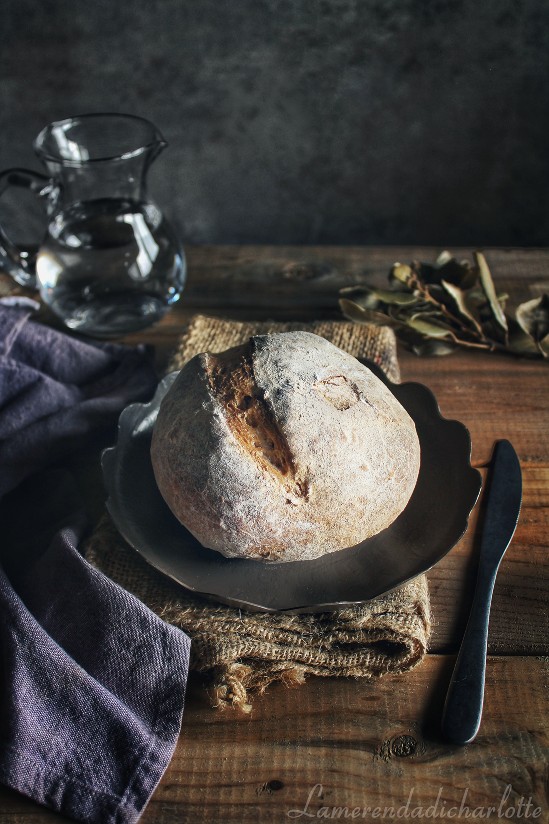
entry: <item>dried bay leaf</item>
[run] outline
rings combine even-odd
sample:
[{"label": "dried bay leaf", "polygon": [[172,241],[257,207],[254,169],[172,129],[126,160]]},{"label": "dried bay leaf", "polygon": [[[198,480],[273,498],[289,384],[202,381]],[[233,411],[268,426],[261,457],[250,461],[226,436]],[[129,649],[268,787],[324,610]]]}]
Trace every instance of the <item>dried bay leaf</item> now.
[{"label": "dried bay leaf", "polygon": [[342,300],[347,300],[355,304],[363,309],[376,309],[379,305],[379,298],[377,298],[373,290],[366,286],[362,287],[358,289],[354,286],[350,286],[343,289],[341,289],[339,294],[343,296]]},{"label": "dried bay leaf", "polygon": [[453,284],[442,279],[442,287],[450,294],[454,301],[460,314],[466,318],[475,328],[482,336],[482,328],[478,318],[473,307],[468,305],[467,296],[466,292]]},{"label": "dried bay leaf", "polygon": [[529,333],[522,328],[516,320],[508,318],[509,327],[509,331],[507,347],[510,352],[517,355],[528,357],[539,357],[540,350],[538,345]]},{"label": "dried bay leaf", "polygon": [[402,284],[407,285],[410,280],[412,276],[412,269],[409,265],[397,263],[393,265],[389,274],[389,281],[395,281]]},{"label": "dried bay leaf", "polygon": [[549,333],[549,296],[545,293],[541,297],[535,298],[519,305],[516,311],[516,319],[523,330],[533,337],[535,341],[543,340]]},{"label": "dried bay leaf", "polygon": [[457,345],[450,342],[450,341],[438,339],[428,339],[412,346],[412,349],[416,355],[423,356],[443,356],[451,354],[457,350]]},{"label": "dried bay leaf", "polygon": [[394,322],[391,317],[381,312],[378,312],[372,309],[358,305],[355,301],[351,301],[345,298],[340,298],[339,303],[340,308],[344,316],[351,320],[361,323],[371,323],[378,326],[386,325],[393,326]]},{"label": "dried bay leaf", "polygon": [[475,281],[477,276],[470,264],[465,261],[458,261],[451,256],[449,252],[443,252],[436,260],[435,267],[439,272],[440,282],[445,281],[462,288],[467,288],[467,284],[472,285]]},{"label": "dried bay leaf", "polygon": [[520,304],[516,311],[516,319],[523,331],[530,335],[543,357],[549,357],[549,295],[545,293],[540,297]]},{"label": "dried bay leaf", "polygon": [[418,302],[418,298],[414,293],[408,292],[374,289],[372,292],[378,300],[389,305],[408,306],[414,305]]},{"label": "dried bay leaf", "polygon": [[549,358],[549,294],[527,302],[518,307],[516,320],[504,312],[508,295],[497,292],[486,260],[482,252],[474,252],[474,265],[466,260],[459,261],[445,250],[439,255],[434,264],[414,260],[410,264],[394,263],[389,272],[389,290],[372,285],[358,284],[340,290],[340,306],[344,315],[357,322],[388,325],[395,329],[400,339],[418,355],[446,355],[460,347],[503,351],[525,357]]},{"label": "dried bay leaf", "polygon": [[453,330],[446,325],[433,318],[429,318],[424,315],[417,314],[407,318],[407,324],[415,331],[432,338],[439,339],[450,338],[454,339],[455,336]]},{"label": "dried bay leaf", "polygon": [[416,277],[426,284],[438,283],[440,279],[439,272],[434,265],[414,261],[412,264],[412,269]]},{"label": "dried bay leaf", "polygon": [[482,252],[475,252],[474,255],[478,268],[481,285],[485,294],[494,317],[497,322],[506,333],[508,329],[507,320],[504,312],[498,301],[493,281],[486,259]]},{"label": "dried bay leaf", "polygon": [[455,259],[448,250],[443,250],[438,256],[435,262],[434,266],[437,270],[441,268],[450,262]]},{"label": "dried bay leaf", "polygon": [[340,296],[342,295],[346,298],[365,308],[376,309],[382,303],[389,305],[412,305],[417,303],[417,298],[412,292],[408,291],[387,290],[364,285],[360,287],[345,287],[340,290]]}]

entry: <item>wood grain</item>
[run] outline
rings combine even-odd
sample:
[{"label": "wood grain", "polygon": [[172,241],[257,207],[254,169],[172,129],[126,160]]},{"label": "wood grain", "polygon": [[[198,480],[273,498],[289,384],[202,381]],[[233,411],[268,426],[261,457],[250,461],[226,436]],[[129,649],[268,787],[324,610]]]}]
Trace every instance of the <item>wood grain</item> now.
[{"label": "wood grain", "polygon": [[[348,679],[312,679],[302,687],[290,689],[278,685],[256,700],[250,718],[229,710],[222,714],[208,707],[198,681],[190,689],[181,737],[170,766],[142,818],[143,824],[184,824],[201,821],[223,824],[274,824],[292,820],[287,812],[304,810],[313,787],[322,785],[322,800],[315,790],[308,809],[315,814],[322,807],[369,807],[403,806],[412,792],[410,808],[434,805],[439,793],[447,808],[462,803],[464,790],[469,808],[499,806],[507,785],[513,787],[502,808],[516,807],[521,797],[542,809],[541,821],[548,819],[547,763],[549,758],[549,730],[547,726],[548,659],[530,657],[492,658],[488,660],[484,717],[477,740],[465,747],[447,745],[437,737],[445,692],[453,668],[454,657],[430,655],[415,671],[401,676],[388,676],[373,682],[358,682]],[[14,793],[0,789],[1,824],[41,824],[59,819]]]},{"label": "wood grain", "polygon": [[[289,312],[296,314],[310,309],[332,311],[337,307],[337,293],[340,287],[369,281],[386,283],[388,271],[395,261],[406,262],[413,260],[433,261],[440,250],[423,247],[374,247],[202,246],[187,248],[189,276],[188,287],[181,300],[188,305],[205,307],[210,306],[217,311],[230,309],[239,312],[266,308],[269,312],[280,311],[287,317]],[[545,250],[527,249],[500,250],[488,248],[485,253],[500,291],[510,292],[512,301],[517,282],[525,287],[525,299],[549,290],[549,262]],[[455,257],[471,259],[471,250],[451,249]]]},{"label": "wood grain", "polygon": [[403,380],[418,381],[429,386],[436,396],[443,416],[456,418],[466,425],[470,432],[473,446],[472,457],[474,466],[485,465],[489,460],[493,442],[501,437],[511,440],[523,464],[549,465],[549,364],[544,361],[520,360],[504,354],[477,352],[460,352],[447,357],[422,359],[401,349],[399,355]]},{"label": "wood grain", "polygon": [[404,803],[413,789],[413,804],[433,805],[440,788],[447,806],[461,802],[464,789],[468,787],[471,807],[497,805],[508,782],[513,788],[512,798],[531,796],[547,815],[549,803],[545,772],[549,748],[549,731],[545,722],[549,667],[547,660],[531,658],[491,658],[488,663],[485,711],[482,728],[475,742],[467,747],[449,746],[440,741],[437,729],[454,658],[433,655],[413,673],[362,684],[345,679],[312,680],[298,692],[278,686],[256,702],[251,718],[240,720],[231,713],[215,720],[199,696],[191,702],[176,754],[143,822],[175,824],[178,806],[169,807],[174,796],[186,807],[184,821],[275,822],[288,820],[288,810],[303,810],[312,787],[322,784],[323,800],[316,798],[310,807],[314,811],[323,806],[373,807]]},{"label": "wood grain", "polygon": [[[489,652],[495,654],[544,654],[547,650],[549,635],[549,574],[549,550],[547,543],[549,516],[549,467],[534,465],[523,465],[523,504],[518,526],[514,538],[501,563],[493,597],[489,636]],[[455,651],[460,643],[473,595],[479,548],[479,505],[471,518],[469,530],[460,543],[428,573],[434,624],[430,648],[432,652]]]},{"label": "wood grain", "polygon": [[[191,678],[181,737],[173,760],[141,820],[146,824],[184,824],[188,822],[281,824],[295,819],[348,818],[356,808],[358,821],[382,817],[384,807],[402,808],[410,797],[408,815],[445,820],[450,807],[464,805],[457,820],[469,819],[464,808],[484,812],[495,806],[490,819],[518,821],[549,821],[549,609],[549,364],[496,354],[460,352],[447,358],[420,359],[399,347],[402,379],[419,381],[433,389],[444,416],[461,420],[471,432],[473,464],[485,471],[495,439],[506,437],[514,443],[523,469],[523,508],[516,535],[502,563],[494,594],[490,627],[488,664],[484,718],[477,740],[465,747],[448,746],[439,739],[438,729],[446,689],[471,602],[477,558],[480,505],[474,510],[466,536],[429,574],[434,624],[430,655],[413,672],[368,683],[344,679],[313,679],[295,690],[276,685],[255,700],[250,717],[210,709],[202,683]],[[159,325],[125,340],[154,344],[159,370],[165,365],[185,321],[196,311],[235,317],[292,319],[336,316],[339,287],[363,281],[384,283],[389,268],[395,260],[434,259],[438,250],[414,248],[206,247],[188,248],[189,280],[180,302]],[[499,291],[508,291],[510,307],[549,290],[549,250],[485,250]],[[41,824],[64,820],[11,791],[0,789],[0,824]],[[80,479],[98,512],[103,501],[97,466]],[[470,256],[469,250],[452,250],[459,256]],[[539,806],[539,818],[531,814]]]}]

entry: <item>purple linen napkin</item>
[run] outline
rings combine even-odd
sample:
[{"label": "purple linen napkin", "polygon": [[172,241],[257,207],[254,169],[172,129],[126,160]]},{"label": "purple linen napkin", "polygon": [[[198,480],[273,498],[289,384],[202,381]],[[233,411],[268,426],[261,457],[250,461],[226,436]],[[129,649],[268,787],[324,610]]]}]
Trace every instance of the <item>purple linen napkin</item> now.
[{"label": "purple linen napkin", "polygon": [[156,374],[142,347],[131,348],[115,344],[93,344],[79,340],[29,320],[38,303],[25,298],[6,298],[0,300],[0,496],[14,487],[25,477],[71,449],[92,431],[114,425],[122,409],[129,403],[150,397],[156,384]]},{"label": "purple linen napkin", "polygon": [[142,352],[115,345],[89,345],[28,321],[30,306],[4,306],[0,300],[0,426],[0,534],[1,538],[0,595],[0,782],[69,817],[94,824],[136,822],[173,755],[180,728],[188,670],[189,640],[184,633],[165,623],[139,601],[88,564],[76,549],[86,524],[82,506],[72,479],[62,470],[35,471],[67,450],[68,445],[115,420],[125,404],[151,394],[155,377]]}]

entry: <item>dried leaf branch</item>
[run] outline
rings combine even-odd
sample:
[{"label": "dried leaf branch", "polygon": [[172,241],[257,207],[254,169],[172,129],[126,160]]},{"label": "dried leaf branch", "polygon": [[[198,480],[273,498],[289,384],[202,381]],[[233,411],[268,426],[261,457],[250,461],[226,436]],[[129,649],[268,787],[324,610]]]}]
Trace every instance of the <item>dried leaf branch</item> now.
[{"label": "dried leaf branch", "polygon": [[418,355],[446,355],[460,347],[503,351],[520,356],[549,358],[549,294],[519,305],[513,319],[504,311],[508,295],[497,293],[486,259],[481,252],[474,252],[474,262],[459,261],[444,251],[433,264],[414,261],[410,264],[395,263],[389,273],[389,289],[380,289],[366,285],[347,287],[340,291],[340,309],[346,317],[357,322],[392,326],[401,339]]}]

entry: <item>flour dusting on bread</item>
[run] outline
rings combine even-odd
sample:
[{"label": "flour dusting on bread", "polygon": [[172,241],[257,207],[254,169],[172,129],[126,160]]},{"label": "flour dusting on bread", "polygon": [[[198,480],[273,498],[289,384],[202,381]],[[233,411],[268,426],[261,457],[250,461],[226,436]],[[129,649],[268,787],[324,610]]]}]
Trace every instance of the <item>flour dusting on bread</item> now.
[{"label": "flour dusting on bread", "polygon": [[162,403],[154,430],[151,454],[157,484],[172,513],[205,545],[230,557],[257,558],[267,561],[307,560],[354,545],[388,527],[404,509],[414,489],[420,467],[420,446],[413,420],[382,381],[370,369],[324,339],[308,332],[288,332],[254,337],[246,344],[219,354],[204,353],[195,357],[182,369]]}]

